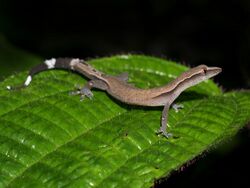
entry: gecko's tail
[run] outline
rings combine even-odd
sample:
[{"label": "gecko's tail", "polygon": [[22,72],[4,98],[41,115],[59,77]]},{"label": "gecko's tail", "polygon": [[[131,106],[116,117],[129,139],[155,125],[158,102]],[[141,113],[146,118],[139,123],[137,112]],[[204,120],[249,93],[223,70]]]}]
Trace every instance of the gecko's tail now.
[{"label": "gecko's tail", "polygon": [[18,90],[26,87],[31,83],[33,75],[37,74],[37,73],[51,69],[62,69],[73,70],[76,63],[83,63],[84,61],[79,59],[65,58],[59,58],[57,59],[53,58],[49,60],[45,60],[44,63],[38,65],[34,67],[30,70],[28,75],[25,81],[22,85],[11,87],[13,86],[7,86],[5,87],[9,90]]}]

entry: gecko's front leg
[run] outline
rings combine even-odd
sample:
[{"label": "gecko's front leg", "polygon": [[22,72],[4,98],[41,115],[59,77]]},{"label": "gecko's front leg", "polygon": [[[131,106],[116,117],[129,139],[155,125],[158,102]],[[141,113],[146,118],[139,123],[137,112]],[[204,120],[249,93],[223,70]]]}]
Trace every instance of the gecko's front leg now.
[{"label": "gecko's front leg", "polygon": [[77,87],[77,90],[69,93],[71,94],[69,95],[80,95],[80,99],[81,101],[83,100],[85,96],[89,98],[90,99],[94,98],[93,97],[93,94],[91,90],[93,88],[101,89],[102,90],[106,90],[107,88],[107,84],[103,81],[98,79],[94,79],[89,81],[81,88],[82,87]]},{"label": "gecko's front leg", "polygon": [[166,130],[167,128],[168,110],[169,112],[170,105],[167,103],[164,107],[163,111],[162,112],[161,122],[161,126],[158,132],[156,133],[161,134],[162,134],[167,138],[172,137],[172,134],[167,132]]},{"label": "gecko's front leg", "polygon": [[92,99],[93,95],[93,93],[91,91],[92,87],[90,86],[92,85],[91,82],[87,82],[87,84],[82,87],[78,86],[77,84],[76,89],[76,90],[69,93],[71,95],[80,95],[80,100],[82,101],[85,97],[85,96],[89,98],[90,99]]}]

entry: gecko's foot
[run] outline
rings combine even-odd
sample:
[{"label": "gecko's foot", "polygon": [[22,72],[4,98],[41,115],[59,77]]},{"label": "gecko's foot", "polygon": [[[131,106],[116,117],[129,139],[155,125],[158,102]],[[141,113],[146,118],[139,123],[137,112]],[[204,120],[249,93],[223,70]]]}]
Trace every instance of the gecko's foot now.
[{"label": "gecko's foot", "polygon": [[161,135],[160,134],[167,138],[173,137],[173,134],[171,133],[166,132],[165,130],[160,129],[157,131],[157,135]]},{"label": "gecko's foot", "polygon": [[89,88],[85,87],[78,89],[75,91],[70,92],[69,95],[80,95],[80,101],[84,100],[85,96],[89,98],[90,99],[92,99],[93,95],[93,94]]},{"label": "gecko's foot", "polygon": [[93,95],[93,94],[89,88],[84,87],[80,90],[81,96],[85,96],[89,98],[90,99],[92,99]]},{"label": "gecko's foot", "polygon": [[80,91],[78,90],[74,91],[70,91],[69,94],[70,95],[74,95],[72,96],[76,95],[80,95]]},{"label": "gecko's foot", "polygon": [[173,104],[172,107],[175,111],[177,114],[179,111],[179,110],[184,108],[184,105],[180,104]]}]

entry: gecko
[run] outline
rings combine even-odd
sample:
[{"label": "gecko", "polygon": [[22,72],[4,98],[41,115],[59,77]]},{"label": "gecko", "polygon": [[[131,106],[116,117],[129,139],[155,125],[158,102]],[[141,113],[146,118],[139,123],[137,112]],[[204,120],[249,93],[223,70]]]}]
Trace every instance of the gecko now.
[{"label": "gecko", "polygon": [[91,91],[92,88],[95,88],[106,91],[107,93],[116,99],[124,103],[132,105],[147,106],[163,106],[161,118],[161,124],[160,128],[157,133],[161,134],[167,138],[171,137],[173,135],[167,131],[167,125],[168,113],[169,109],[177,97],[185,90],[193,86],[198,84],[203,81],[215,76],[223,70],[219,67],[209,67],[205,65],[200,65],[190,69],[184,72],[172,81],[166,85],[158,87],[146,89],[138,88],[127,82],[129,78],[127,73],[123,73],[117,76],[107,75],[102,72],[97,70],[89,64],[82,59],[66,58],[51,58],[53,59],[45,60],[43,63],[36,66],[31,69],[24,83],[20,86],[13,87],[7,86],[7,90],[14,90],[20,88],[27,87],[31,82],[34,75],[40,72],[51,69],[66,69],[74,71],[79,73],[90,80],[82,87],[78,87],[76,91],[71,92],[72,95],[81,95],[81,100],[85,97],[92,99],[93,95]]}]

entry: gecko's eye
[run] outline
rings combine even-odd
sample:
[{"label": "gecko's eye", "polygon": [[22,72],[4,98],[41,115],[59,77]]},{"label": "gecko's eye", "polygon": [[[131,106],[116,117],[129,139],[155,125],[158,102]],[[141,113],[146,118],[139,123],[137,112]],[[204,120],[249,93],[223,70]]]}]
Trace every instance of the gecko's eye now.
[{"label": "gecko's eye", "polygon": [[207,69],[203,69],[205,76],[207,72]]}]

